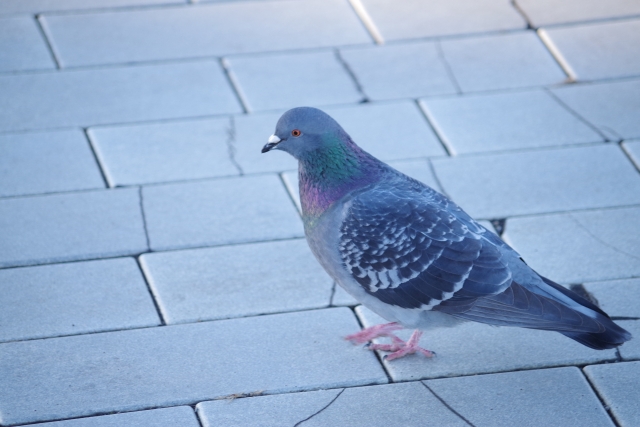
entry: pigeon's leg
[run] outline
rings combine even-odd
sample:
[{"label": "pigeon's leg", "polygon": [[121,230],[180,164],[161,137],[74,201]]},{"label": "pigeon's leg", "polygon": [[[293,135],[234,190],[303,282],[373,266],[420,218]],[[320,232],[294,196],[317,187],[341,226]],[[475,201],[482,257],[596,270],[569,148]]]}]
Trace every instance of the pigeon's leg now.
[{"label": "pigeon's leg", "polygon": [[407,342],[406,342],[395,336],[391,335],[392,340],[392,344],[373,344],[368,347],[371,350],[391,351],[392,353],[386,356],[385,359],[389,361],[403,357],[408,354],[420,353],[427,357],[432,357],[435,353],[426,349],[419,347],[419,341],[422,335],[422,331],[416,329]]},{"label": "pigeon's leg", "polygon": [[393,322],[394,323],[383,324],[370,327],[366,328],[359,332],[346,336],[345,339],[351,341],[356,344],[361,344],[382,336],[392,336],[392,332],[403,328],[399,323]]}]

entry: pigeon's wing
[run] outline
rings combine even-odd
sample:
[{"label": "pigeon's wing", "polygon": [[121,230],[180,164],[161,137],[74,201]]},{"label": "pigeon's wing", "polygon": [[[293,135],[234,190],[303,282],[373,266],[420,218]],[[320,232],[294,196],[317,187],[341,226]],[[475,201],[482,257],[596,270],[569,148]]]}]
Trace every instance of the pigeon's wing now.
[{"label": "pigeon's wing", "polygon": [[470,304],[477,296],[494,295],[502,292],[511,284],[511,273],[497,246],[482,236],[487,231],[470,218],[459,208],[443,196],[427,187],[411,185],[391,185],[386,187],[377,186],[355,195],[351,200],[340,230],[339,248],[343,263],[352,276],[368,293],[384,302],[401,307],[429,309],[456,296],[461,299],[459,304]]}]

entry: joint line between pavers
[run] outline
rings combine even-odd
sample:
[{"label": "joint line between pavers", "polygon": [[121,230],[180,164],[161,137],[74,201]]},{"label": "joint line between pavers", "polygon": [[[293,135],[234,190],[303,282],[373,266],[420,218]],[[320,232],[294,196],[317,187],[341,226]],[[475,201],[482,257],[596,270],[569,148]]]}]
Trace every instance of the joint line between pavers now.
[{"label": "joint line between pavers", "polygon": [[227,139],[226,141],[228,150],[228,154],[231,162],[235,167],[238,171],[241,176],[245,174],[242,168],[235,158],[236,150],[235,144],[236,140],[236,131],[235,120],[234,116],[230,116],[230,120],[229,127],[226,129],[227,133]]},{"label": "joint line between pavers", "polygon": [[576,73],[562,54],[551,38],[548,34],[543,28],[538,28],[535,32],[544,45],[557,63],[563,71],[567,76],[567,83],[572,83],[577,81],[578,77]]},{"label": "joint line between pavers", "polygon": [[610,406],[605,402],[604,396],[601,396],[597,388],[591,381],[588,375],[584,372],[583,368],[579,368],[581,375],[585,378],[588,385],[593,392],[612,422],[616,427],[621,427],[621,424],[617,421],[616,417],[612,414]]},{"label": "joint line between pavers", "polygon": [[57,69],[62,69],[61,62],[59,59],[59,55],[54,47],[51,35],[50,34],[45,22],[41,19],[42,15],[38,14],[35,17],[36,24],[48,48],[48,50],[54,62]]},{"label": "joint line between pavers", "polygon": [[301,206],[298,206],[295,199],[293,195],[293,191],[296,189],[291,188],[288,183],[285,179],[284,176],[284,171],[283,173],[279,173],[277,174],[279,178],[280,181],[284,187],[285,191],[286,192],[296,211],[299,215],[301,219],[302,217]]},{"label": "joint line between pavers", "polygon": [[418,108],[425,120],[427,124],[431,129],[445,151],[446,155],[451,157],[458,155],[447,139],[443,130],[439,128],[435,119],[431,115],[426,106],[420,100],[415,100]]},{"label": "joint line between pavers", "polygon": [[93,156],[101,176],[106,188],[111,188],[116,187],[110,181],[102,160],[98,149],[94,144],[90,135],[88,128],[82,128],[83,132]]},{"label": "joint line between pavers", "polygon": [[454,409],[443,399],[428,386],[424,381],[420,381],[420,383],[440,401],[444,406],[461,419],[471,427],[475,427],[476,426]]},{"label": "joint line between pavers", "polygon": [[144,266],[140,260],[139,256],[134,259],[136,259],[136,263],[142,276],[145,283],[150,296],[152,300],[158,316],[161,324],[163,326],[167,325],[160,306],[153,291],[149,278],[152,276],[147,276]]},{"label": "joint line between pavers", "polygon": [[625,143],[620,142],[619,145],[622,150],[625,154],[626,156],[631,162],[637,171],[640,172],[640,162],[636,163],[631,152],[629,151]]},{"label": "joint line between pavers", "polygon": [[250,113],[251,111],[250,105],[246,96],[242,90],[238,80],[235,75],[231,70],[229,62],[224,58],[219,58],[220,64],[228,81],[242,108],[244,113]]},{"label": "joint line between pavers", "polygon": [[595,132],[608,143],[612,140],[596,126],[589,121],[572,108],[561,99],[548,88],[543,88],[543,90],[564,108],[571,114]]},{"label": "joint line between pavers", "polygon": [[637,256],[620,249],[603,240],[594,234],[593,234],[591,230],[579,221],[579,219],[574,216],[571,212],[567,212],[567,216],[572,220],[590,236],[595,240],[607,247],[608,247],[614,251],[632,258],[640,260],[640,257]]},{"label": "joint line between pavers", "polygon": [[334,281],[332,285],[332,287],[329,302],[329,307],[332,307],[333,305],[334,298],[335,296],[337,283]]},{"label": "joint line between pavers", "polygon": [[[383,359],[378,350],[373,351],[374,355],[382,368],[386,376],[389,383],[396,383],[388,370],[387,366],[383,363]],[[358,315],[356,311],[357,305],[352,307],[348,307],[351,311],[355,318],[361,330],[365,328],[364,324]],[[403,380],[399,382],[404,382]]]},{"label": "joint line between pavers", "polygon": [[527,25],[527,29],[536,29],[533,25],[530,19],[524,10],[517,4],[517,0],[511,0],[511,4],[514,9],[518,12],[525,21]]},{"label": "joint line between pavers", "polygon": [[459,95],[463,94],[462,90],[450,64],[447,59],[442,48],[440,39],[436,39],[434,42],[438,56],[442,62],[445,68],[447,74],[450,79],[454,85],[457,93]]},{"label": "joint line between pavers", "polygon": [[431,160],[432,159],[427,159],[427,161],[428,165],[436,183],[437,183],[439,192],[448,197],[451,198],[451,196],[447,193],[440,180],[437,174],[436,173],[435,168]]},{"label": "joint line between pavers", "polygon": [[309,420],[322,412],[332,405],[340,396],[346,389],[347,388],[343,388],[329,403],[319,410],[313,414],[306,418],[296,423],[293,427],[298,427],[305,422]]},{"label": "joint line between pavers", "polygon": [[341,55],[339,49],[334,49],[334,53],[338,61],[342,66],[350,77],[355,86],[355,87],[358,92],[362,97],[361,102],[370,102],[369,98],[366,94],[363,87],[359,81],[356,75],[353,71],[350,66],[346,61]]},{"label": "joint line between pavers", "polygon": [[375,23],[366,9],[360,0],[349,0],[349,2],[358,17],[376,44],[380,45],[384,44],[384,40],[380,32]]}]

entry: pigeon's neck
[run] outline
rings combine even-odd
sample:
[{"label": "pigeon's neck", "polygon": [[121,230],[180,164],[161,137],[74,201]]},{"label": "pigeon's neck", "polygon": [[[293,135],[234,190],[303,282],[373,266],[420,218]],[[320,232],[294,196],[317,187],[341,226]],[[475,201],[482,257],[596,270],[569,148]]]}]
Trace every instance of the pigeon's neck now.
[{"label": "pigeon's neck", "polygon": [[315,151],[310,156],[299,159],[299,179],[300,195],[304,221],[307,225],[311,224],[336,202],[352,191],[379,180],[383,170],[383,164],[372,156],[365,152],[349,140],[345,143],[336,143]]}]

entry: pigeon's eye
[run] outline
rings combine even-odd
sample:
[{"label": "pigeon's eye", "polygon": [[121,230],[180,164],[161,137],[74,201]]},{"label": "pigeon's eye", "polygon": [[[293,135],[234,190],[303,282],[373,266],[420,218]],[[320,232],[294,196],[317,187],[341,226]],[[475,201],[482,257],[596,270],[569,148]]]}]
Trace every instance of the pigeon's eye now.
[{"label": "pigeon's eye", "polygon": [[299,137],[302,134],[300,130],[296,129],[295,129],[291,131],[291,135],[295,137]]}]

